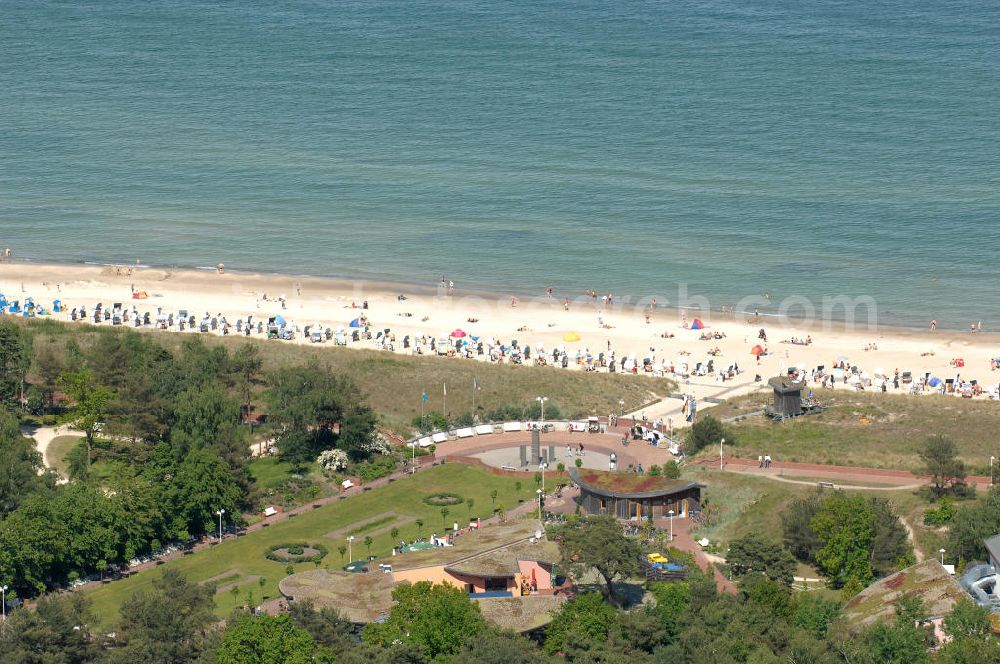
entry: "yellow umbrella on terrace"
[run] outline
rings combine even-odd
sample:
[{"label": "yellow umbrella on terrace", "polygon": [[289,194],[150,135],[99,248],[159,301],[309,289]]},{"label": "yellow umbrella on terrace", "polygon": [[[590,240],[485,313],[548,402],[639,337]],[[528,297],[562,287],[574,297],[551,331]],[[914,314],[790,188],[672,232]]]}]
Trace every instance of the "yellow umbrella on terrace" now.
[{"label": "yellow umbrella on terrace", "polygon": [[565,342],[575,342],[580,341],[581,338],[579,334],[575,332],[568,332],[563,335],[562,340]]}]

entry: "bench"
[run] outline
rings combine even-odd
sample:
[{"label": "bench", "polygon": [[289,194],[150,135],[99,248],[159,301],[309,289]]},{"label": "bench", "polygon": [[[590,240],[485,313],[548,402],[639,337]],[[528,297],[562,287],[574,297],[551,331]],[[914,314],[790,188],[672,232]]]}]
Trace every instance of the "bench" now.
[{"label": "bench", "polygon": [[479,425],[474,428],[476,435],[486,435],[491,434],[495,431],[492,425]]},{"label": "bench", "polygon": [[501,465],[501,470],[510,471],[517,471],[517,468],[507,465],[503,465],[502,467]]},{"label": "bench", "polygon": [[522,431],[522,422],[507,422],[503,424],[503,432],[513,432]]},{"label": "bench", "polygon": [[835,489],[836,487],[833,482],[825,481],[817,482],[817,486],[821,489]]},{"label": "bench", "polygon": [[466,428],[461,428],[456,430],[455,433],[456,437],[461,439],[464,438],[473,437],[475,434],[471,426]]}]

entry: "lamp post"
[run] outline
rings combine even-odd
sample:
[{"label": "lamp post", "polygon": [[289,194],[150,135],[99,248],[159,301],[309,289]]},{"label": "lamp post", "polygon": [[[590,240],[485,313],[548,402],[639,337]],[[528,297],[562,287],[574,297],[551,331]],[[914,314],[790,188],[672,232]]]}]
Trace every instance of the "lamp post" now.
[{"label": "lamp post", "polygon": [[620,411],[619,416],[623,416],[624,414],[624,405],[625,403],[623,399],[619,400]]},{"label": "lamp post", "polygon": [[545,479],[544,472],[548,465],[545,461],[539,464],[539,468],[541,475],[541,490],[544,495]]},{"label": "lamp post", "polygon": [[2,592],[2,613],[3,621],[5,624],[6,618],[6,601],[5,597],[8,586],[4,585],[0,588],[0,592]]},{"label": "lamp post", "polygon": [[673,535],[673,518],[675,513],[673,509],[668,511],[670,526],[670,541],[672,542],[674,538]]},{"label": "lamp post", "polygon": [[538,497],[538,501],[539,519],[541,522],[542,518],[542,500],[543,492],[541,489],[537,489],[536,492]]},{"label": "lamp post", "polygon": [[723,446],[725,442],[725,438],[724,437],[720,439],[720,470],[723,470]]},{"label": "lamp post", "polygon": [[348,536],[347,540],[349,547],[349,564],[353,562],[352,543],[356,537],[352,536]]},{"label": "lamp post", "polygon": [[544,405],[548,398],[549,397],[544,397],[540,396],[535,398],[540,404],[540,420],[543,424],[545,419],[544,416]]},{"label": "lamp post", "polygon": [[946,550],[944,548],[940,548],[942,549],[939,549],[940,556],[940,560],[942,565],[944,564],[943,559],[944,561],[944,554]]},{"label": "lamp post", "polygon": [[990,476],[991,474],[990,480],[991,480],[990,484],[993,485],[994,483],[994,462],[996,457],[992,455],[990,457]]},{"label": "lamp post", "polygon": [[215,513],[219,518],[219,523],[218,538],[221,543],[222,540],[222,522],[223,514],[225,513],[225,509],[218,509]]}]

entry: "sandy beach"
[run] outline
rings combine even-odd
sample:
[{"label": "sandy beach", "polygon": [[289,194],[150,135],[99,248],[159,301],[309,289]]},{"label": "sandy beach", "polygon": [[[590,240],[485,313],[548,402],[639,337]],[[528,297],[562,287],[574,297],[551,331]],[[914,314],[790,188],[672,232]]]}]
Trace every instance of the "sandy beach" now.
[{"label": "sandy beach", "polygon": [[[119,303],[142,312],[187,310],[199,320],[206,314],[225,316],[231,323],[252,313],[255,321],[279,314],[298,327],[315,324],[337,328],[364,314],[374,330],[390,329],[400,340],[404,335],[446,337],[457,328],[482,339],[495,338],[504,343],[516,338],[522,345],[563,346],[572,358],[577,350],[595,355],[614,349],[617,358],[632,355],[640,360],[648,356],[665,365],[687,365],[689,371],[710,359],[721,369],[736,363],[743,372],[723,383],[712,374],[680,380],[682,390],[698,397],[739,394],[757,388],[756,376],[767,378],[787,372],[789,367],[831,367],[846,357],[846,363],[870,374],[882,369],[889,377],[888,391],[894,391],[891,380],[894,370],[910,371],[917,380],[927,373],[942,379],[974,379],[988,391],[999,381],[990,365],[1000,346],[998,335],[943,330],[919,331],[885,327],[852,329],[824,322],[780,322],[737,315],[606,304],[580,294],[546,294],[544,286],[538,296],[520,297],[512,307],[512,296],[471,292],[432,283],[423,287],[276,275],[189,270],[24,263],[0,263],[0,290],[10,301],[30,296],[47,309],[56,298],[62,300],[64,312],[51,317],[67,321],[72,307]],[[758,344],[769,350],[758,362],[750,350]],[[696,316],[707,326],[705,330],[688,329]],[[782,341],[811,338],[810,345],[796,345]],[[133,290],[148,293],[148,299],[133,300]],[[723,333],[725,338],[700,340],[705,334]],[[310,343],[299,333],[294,341],[272,343]],[[394,352],[413,352],[397,341]],[[350,345],[372,348],[372,342],[360,341]],[[767,341],[757,338],[760,328],[766,329]],[[963,368],[951,365],[958,357],[965,362]],[[580,341],[563,341],[574,333]]]}]

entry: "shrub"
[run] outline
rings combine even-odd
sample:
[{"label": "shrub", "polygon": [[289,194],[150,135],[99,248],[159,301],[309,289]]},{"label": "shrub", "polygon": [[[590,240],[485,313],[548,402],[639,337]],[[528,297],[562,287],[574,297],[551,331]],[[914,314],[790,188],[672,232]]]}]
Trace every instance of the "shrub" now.
[{"label": "shrub", "polygon": [[577,468],[581,468],[583,464],[582,459],[577,458],[574,463]]},{"label": "shrub", "polygon": [[304,553],[304,548],[300,546],[294,546],[286,548],[287,553],[293,555],[300,555]]},{"label": "shrub", "polygon": [[557,465],[557,471],[560,472],[564,472],[566,468],[565,464],[563,462],[559,462]]},{"label": "shrub", "polygon": [[694,454],[711,445],[719,446],[721,438],[725,438],[730,445],[736,444],[735,438],[723,425],[718,419],[709,415],[697,421],[688,432],[684,442],[684,449],[687,454]]},{"label": "shrub", "polygon": [[392,473],[395,469],[395,462],[391,456],[379,456],[368,462],[362,462],[355,467],[355,471],[362,482],[369,482],[379,478],[384,477]]},{"label": "shrub", "polygon": [[942,497],[939,502],[937,509],[931,509],[925,512],[924,517],[924,524],[930,526],[938,526],[950,523],[955,514],[955,509],[951,500],[946,497]]}]

